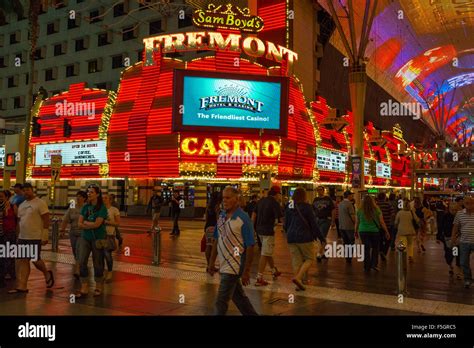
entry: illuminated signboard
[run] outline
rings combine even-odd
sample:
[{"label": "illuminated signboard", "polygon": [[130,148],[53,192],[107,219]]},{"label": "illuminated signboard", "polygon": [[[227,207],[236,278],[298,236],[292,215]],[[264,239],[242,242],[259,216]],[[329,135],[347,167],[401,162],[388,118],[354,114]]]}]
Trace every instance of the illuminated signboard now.
[{"label": "illuminated signboard", "polygon": [[258,140],[223,139],[215,141],[211,138],[200,139],[196,137],[182,138],[181,145],[181,151],[188,155],[196,155],[200,156],[211,155],[216,156],[224,154],[232,154],[236,155],[253,153],[252,154],[258,157],[263,156],[271,158],[277,157],[280,153],[280,146],[278,142],[273,140],[262,141]]},{"label": "illuminated signboard", "polygon": [[243,39],[241,34],[230,33],[226,35],[220,32],[206,32],[192,32],[160,35],[143,39],[145,50],[145,65],[154,65],[153,57],[158,53],[172,53],[178,51],[217,50],[228,51],[240,53],[242,52],[248,56],[252,57],[261,58],[260,57],[280,63],[284,60],[287,62],[289,71],[291,71],[294,63],[298,58],[298,54],[286,48],[268,41],[264,41],[254,36],[248,36]]},{"label": "illuminated signboard", "polygon": [[390,179],[391,177],[391,168],[389,164],[381,162],[377,162],[376,167],[376,176],[380,178],[385,178]]},{"label": "illuminated signboard", "polygon": [[333,151],[321,148],[317,148],[317,165],[318,169],[324,170],[328,170],[340,172],[346,172],[346,165],[347,155],[346,153]]},{"label": "illuminated signboard", "polygon": [[366,159],[364,161],[364,171],[365,175],[371,175],[370,168],[370,160]]},{"label": "illuminated signboard", "polygon": [[217,6],[213,4],[208,4],[208,8],[205,10],[199,9],[194,12],[193,17],[193,22],[195,26],[205,28],[211,28],[215,29],[219,28],[224,29],[239,30],[245,32],[250,32],[255,33],[261,31],[263,28],[263,20],[258,16],[254,16],[250,14],[250,10],[247,8],[240,8],[231,4]]},{"label": "illuminated signboard", "polygon": [[288,80],[284,77],[253,76],[237,74],[230,74],[185,70],[175,70],[175,95],[173,119],[174,131],[194,131],[198,130],[236,132],[240,133],[246,130],[252,132],[264,130],[266,134],[280,135],[285,136],[287,131]]},{"label": "illuminated signboard", "polygon": [[3,168],[5,164],[5,149],[4,147],[0,147],[0,168]]},{"label": "illuminated signboard", "polygon": [[67,143],[43,144],[36,145],[35,161],[35,165],[40,166],[42,165],[49,166],[51,162],[51,155],[62,155],[62,164],[68,165],[96,164],[107,163],[106,140],[100,140],[98,141],[74,142]]}]

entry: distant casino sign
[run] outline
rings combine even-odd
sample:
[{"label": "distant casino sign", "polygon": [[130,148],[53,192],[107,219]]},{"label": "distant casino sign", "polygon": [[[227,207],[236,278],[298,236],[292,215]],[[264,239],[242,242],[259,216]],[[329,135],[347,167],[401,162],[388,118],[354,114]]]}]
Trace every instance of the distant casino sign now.
[{"label": "distant casino sign", "polygon": [[195,26],[205,28],[220,29],[227,29],[238,30],[243,32],[256,33],[262,30],[264,26],[262,18],[258,16],[251,15],[249,8],[244,8],[242,9],[237,6],[230,4],[225,5],[225,11],[222,5],[217,6],[214,4],[209,4],[207,10],[200,9],[195,11],[193,15],[193,22]]}]

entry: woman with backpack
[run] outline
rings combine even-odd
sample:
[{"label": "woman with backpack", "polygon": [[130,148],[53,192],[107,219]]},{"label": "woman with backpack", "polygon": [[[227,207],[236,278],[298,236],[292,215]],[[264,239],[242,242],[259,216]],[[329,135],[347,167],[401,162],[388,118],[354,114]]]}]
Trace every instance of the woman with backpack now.
[{"label": "woman with backpack", "polygon": [[296,285],[298,290],[304,290],[306,289],[303,283],[303,279],[306,273],[314,261],[316,249],[315,241],[318,239],[325,243],[317,225],[315,216],[311,205],[306,202],[306,191],[302,188],[298,188],[294,191],[293,198],[293,202],[287,206],[285,213],[284,226],[287,233],[287,241],[291,256],[294,275],[292,282]]},{"label": "woman with backpack", "polygon": [[420,221],[417,215],[411,210],[409,201],[406,198],[403,202],[403,209],[399,211],[396,215],[395,220],[395,224],[397,231],[397,241],[402,243],[406,246],[409,263],[413,263],[414,261],[413,257],[414,251],[414,240],[415,240],[417,231],[419,227]]},{"label": "woman with backpack", "polygon": [[387,240],[390,240],[390,236],[381,211],[377,206],[371,196],[367,195],[362,201],[362,207],[357,210],[355,225],[355,235],[357,239],[359,236],[364,246],[364,270],[369,273],[371,269],[379,272],[378,266],[378,262],[382,232]]}]

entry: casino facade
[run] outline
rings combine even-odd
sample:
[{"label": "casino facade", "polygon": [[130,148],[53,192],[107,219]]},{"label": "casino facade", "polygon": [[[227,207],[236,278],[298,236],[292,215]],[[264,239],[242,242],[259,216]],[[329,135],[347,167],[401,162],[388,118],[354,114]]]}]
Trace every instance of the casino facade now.
[{"label": "casino facade", "polygon": [[[305,96],[303,84],[294,73],[294,66],[298,64],[298,53],[269,40],[278,28],[261,8],[258,13],[262,22],[269,23],[270,31],[252,35],[235,30],[216,28],[187,33],[166,34],[145,39],[143,60],[123,70],[117,92],[88,88],[86,83],[72,84],[68,90],[44,100],[36,99],[34,121],[41,124],[41,136],[31,136],[28,174],[40,193],[46,195],[51,184],[51,154],[62,154],[61,182],[57,184],[56,205],[65,207],[76,191],[92,181],[98,183],[107,191],[116,193],[121,204],[128,207],[130,213],[141,210],[148,200],[153,189],[160,188],[165,196],[177,188],[183,195],[187,205],[184,215],[195,216],[202,214],[210,193],[229,184],[238,185],[246,196],[260,192],[273,182],[281,184],[287,197],[297,186],[302,185],[312,192],[317,185],[328,185],[336,194],[350,185],[352,121],[350,111],[340,117],[346,127],[334,129],[324,121],[335,113],[322,96],[310,101]],[[407,146],[399,127],[381,132],[379,136],[384,141],[370,142],[378,131],[370,123],[366,128],[365,162],[366,184],[369,190],[397,190],[410,188],[411,160],[399,154]],[[166,57],[168,52],[209,49],[209,56],[187,61]],[[69,125],[70,135],[64,136],[64,126]]]}]

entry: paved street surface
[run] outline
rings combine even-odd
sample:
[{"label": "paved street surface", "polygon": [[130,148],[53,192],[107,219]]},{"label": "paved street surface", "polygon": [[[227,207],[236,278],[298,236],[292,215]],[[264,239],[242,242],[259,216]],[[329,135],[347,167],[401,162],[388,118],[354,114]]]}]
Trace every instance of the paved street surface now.
[{"label": "paved street surface", "polygon": [[[53,289],[47,290],[41,273],[33,268],[30,278],[28,294],[7,295],[7,291],[15,285],[9,280],[6,288],[0,290],[0,315],[212,315],[220,276],[212,277],[205,273],[206,262],[204,254],[200,252],[200,242],[205,221],[193,220],[180,221],[181,237],[169,236],[171,221],[162,218],[162,263],[158,266],[152,266],[152,237],[145,232],[150,226],[149,219],[127,217],[122,220],[122,234],[124,238],[124,251],[129,251],[131,255],[117,254],[113,281],[105,286],[105,294],[97,298],[92,296],[70,303],[70,295],[80,288],[79,282],[72,277],[73,259],[68,239],[61,239],[59,253],[52,253],[50,244],[45,247],[43,257],[56,274],[56,283]],[[346,265],[344,259],[332,259],[315,264],[310,271],[311,284],[305,292],[297,292],[291,282],[291,261],[283,232],[277,227],[275,261],[283,275],[266,287],[254,287],[258,257],[254,260],[252,285],[245,289],[257,312],[266,315],[474,315],[474,305],[473,289],[464,289],[462,281],[448,275],[448,270],[443,257],[442,246],[435,243],[433,235],[426,243],[426,254],[415,254],[415,264],[409,265],[408,294],[400,304],[396,291],[396,254],[391,252],[385,264],[380,263],[380,273],[365,274],[361,263],[356,261],[350,266]],[[237,308],[232,304],[229,313],[239,315]]]}]

